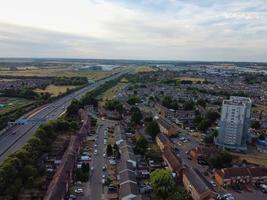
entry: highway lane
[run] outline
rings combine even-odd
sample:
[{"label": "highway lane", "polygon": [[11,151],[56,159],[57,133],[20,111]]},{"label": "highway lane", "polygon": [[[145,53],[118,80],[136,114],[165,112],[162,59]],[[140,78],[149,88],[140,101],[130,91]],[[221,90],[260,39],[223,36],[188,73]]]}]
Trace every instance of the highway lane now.
[{"label": "highway lane", "polygon": [[[0,138],[0,163],[9,155],[22,147],[28,140],[39,126],[41,124],[34,124],[29,123],[22,125],[17,125],[7,130]],[[35,115],[31,117],[31,119],[46,118],[47,120],[56,119],[60,114],[64,112],[71,101],[74,98],[80,99],[85,93],[94,89],[107,81],[111,80],[124,74],[128,73],[132,70],[129,68],[119,73],[114,75],[103,80],[98,81],[91,85],[85,87],[61,98],[51,103],[44,109]]]}]

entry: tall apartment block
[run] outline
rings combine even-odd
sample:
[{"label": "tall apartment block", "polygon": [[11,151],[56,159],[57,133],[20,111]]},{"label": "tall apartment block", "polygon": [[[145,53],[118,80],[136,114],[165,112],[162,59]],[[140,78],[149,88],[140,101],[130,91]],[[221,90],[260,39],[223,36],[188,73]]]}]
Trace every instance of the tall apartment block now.
[{"label": "tall apartment block", "polygon": [[219,147],[229,149],[236,151],[240,151],[244,152],[247,151],[247,144],[246,146],[248,131],[250,124],[251,100],[250,98],[244,97],[231,96],[229,100],[224,100],[222,105],[220,125],[219,134],[215,141],[215,142]]}]

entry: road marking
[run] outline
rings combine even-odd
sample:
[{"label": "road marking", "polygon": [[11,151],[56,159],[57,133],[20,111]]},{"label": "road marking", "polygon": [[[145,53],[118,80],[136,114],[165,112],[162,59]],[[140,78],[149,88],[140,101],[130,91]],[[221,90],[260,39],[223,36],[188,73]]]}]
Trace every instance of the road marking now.
[{"label": "road marking", "polygon": [[42,108],[33,113],[27,117],[27,119],[33,117],[34,116],[43,110],[49,107],[50,106],[46,106]]}]

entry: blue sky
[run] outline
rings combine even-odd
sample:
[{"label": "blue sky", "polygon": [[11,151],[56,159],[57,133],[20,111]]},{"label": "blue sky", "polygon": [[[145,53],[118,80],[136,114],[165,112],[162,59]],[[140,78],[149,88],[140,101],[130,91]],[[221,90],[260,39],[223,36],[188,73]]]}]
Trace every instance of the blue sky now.
[{"label": "blue sky", "polygon": [[267,0],[45,0],[0,0],[0,57],[34,57],[99,58],[138,59],[178,60],[262,61],[267,61]]}]

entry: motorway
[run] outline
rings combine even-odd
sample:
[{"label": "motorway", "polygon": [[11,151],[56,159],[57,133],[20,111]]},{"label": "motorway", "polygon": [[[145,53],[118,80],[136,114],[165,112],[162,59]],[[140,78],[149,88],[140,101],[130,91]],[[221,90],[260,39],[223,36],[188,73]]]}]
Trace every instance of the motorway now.
[{"label": "motorway", "polygon": [[[73,98],[80,99],[85,93],[94,89],[101,85],[107,81],[114,79],[124,74],[128,73],[133,69],[127,68],[121,72],[111,76],[103,80],[98,81],[79,90],[65,96],[47,105],[41,109],[33,115],[31,115],[30,119],[41,119],[50,120],[55,119],[61,115],[66,109],[72,100]],[[28,123],[23,124],[25,125],[16,125],[6,130],[0,137],[0,164],[4,160],[12,153],[21,148],[29,139],[40,125],[41,124]]]}]

